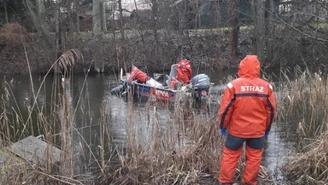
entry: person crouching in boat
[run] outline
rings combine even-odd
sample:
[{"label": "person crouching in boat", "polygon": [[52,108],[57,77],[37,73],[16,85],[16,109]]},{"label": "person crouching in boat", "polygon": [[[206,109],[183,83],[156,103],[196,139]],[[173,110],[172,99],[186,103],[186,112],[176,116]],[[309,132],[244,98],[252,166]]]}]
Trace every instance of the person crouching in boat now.
[{"label": "person crouching in boat", "polygon": [[136,67],[134,66],[132,66],[132,68],[130,72],[130,75],[127,81],[127,84],[130,85],[131,85],[132,81],[136,81],[138,83],[145,83],[150,79],[147,74]]},{"label": "person crouching in boat", "polygon": [[178,86],[185,85],[190,83],[192,74],[192,69],[190,63],[190,57],[187,55],[181,60],[177,63],[177,74],[175,79],[171,80],[170,87],[170,88],[174,89],[178,89],[177,85]]}]

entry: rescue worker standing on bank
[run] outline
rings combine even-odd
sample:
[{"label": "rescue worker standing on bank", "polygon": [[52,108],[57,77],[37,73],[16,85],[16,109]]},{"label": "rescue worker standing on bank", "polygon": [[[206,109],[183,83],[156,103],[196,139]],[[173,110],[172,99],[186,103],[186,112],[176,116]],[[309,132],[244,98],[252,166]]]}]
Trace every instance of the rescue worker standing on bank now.
[{"label": "rescue worker standing on bank", "polygon": [[[240,62],[238,74],[238,78],[230,82],[227,86],[223,95],[219,112],[220,133],[227,136],[223,152],[220,174],[218,178],[220,183],[223,185],[232,185],[235,172],[243,147],[243,143],[246,142],[246,162],[244,171],[242,177],[242,185],[256,185],[261,163],[262,156],[264,149],[264,139],[269,133],[276,109],[276,105],[272,86],[266,81],[260,78],[260,64],[256,55],[248,55]],[[226,129],[228,129],[228,135],[226,130]]]},{"label": "rescue worker standing on bank", "polygon": [[127,81],[128,85],[131,85],[132,81],[137,81],[139,83],[145,83],[150,79],[147,74],[142,71],[136,67],[134,66],[132,66],[132,68],[130,72],[130,75]]}]

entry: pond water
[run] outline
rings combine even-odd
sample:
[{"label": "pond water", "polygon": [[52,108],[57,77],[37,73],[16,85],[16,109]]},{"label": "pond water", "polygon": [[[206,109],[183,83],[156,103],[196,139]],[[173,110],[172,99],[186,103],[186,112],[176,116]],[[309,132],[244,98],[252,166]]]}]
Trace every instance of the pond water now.
[{"label": "pond water", "polygon": [[[117,81],[117,76],[111,75],[98,74],[96,75],[75,75],[69,86],[66,90],[69,95],[69,104],[76,113],[74,117],[74,135],[78,135],[84,137],[83,142],[79,139],[74,140],[76,150],[78,151],[79,146],[87,144],[94,152],[99,151],[99,139],[100,135],[99,131],[100,127],[99,122],[102,118],[101,107],[105,107],[109,114],[108,122],[113,141],[119,146],[124,147],[128,129],[126,124],[128,116],[129,104],[125,102],[119,97],[114,97],[110,95],[110,90]],[[13,113],[19,110],[22,117],[27,118],[29,109],[33,104],[33,92],[38,95],[36,106],[40,109],[46,109],[49,114],[51,114],[51,106],[55,96],[61,93],[60,84],[60,79],[57,85],[53,83],[55,76],[49,75],[44,82],[42,88],[39,88],[44,76],[33,75],[33,77],[27,76],[19,76],[5,77],[9,84],[9,94],[10,94],[8,106],[12,107]],[[274,123],[270,134],[265,152],[263,163],[270,171],[276,177],[277,181],[283,180],[279,170],[284,158],[289,154],[290,146],[280,136],[280,132]],[[143,138],[140,138],[140,143],[149,141],[147,131],[149,119],[144,110],[148,107],[141,105],[136,105],[140,117],[144,117],[145,122],[139,124],[136,128]],[[206,70],[214,84],[214,90],[219,88],[223,78],[230,74],[235,74],[235,71],[218,72]],[[157,109],[159,120],[161,120],[160,127],[165,128],[166,119],[170,119],[169,112],[165,109]],[[29,133],[35,135],[39,135],[43,134],[40,128],[34,127]],[[38,119],[38,115],[34,115],[32,122]],[[77,160],[78,165],[83,166],[82,162]],[[11,139],[18,140],[18,136]],[[3,78],[0,83],[3,85]],[[11,126],[16,128],[16,125]],[[33,86],[31,82],[32,77]],[[94,155],[89,153],[88,155]]]}]

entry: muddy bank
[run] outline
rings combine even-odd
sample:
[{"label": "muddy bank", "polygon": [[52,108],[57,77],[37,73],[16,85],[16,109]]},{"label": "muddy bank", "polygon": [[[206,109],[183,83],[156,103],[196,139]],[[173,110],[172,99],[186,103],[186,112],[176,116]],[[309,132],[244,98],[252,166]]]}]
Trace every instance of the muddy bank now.
[{"label": "muddy bank", "polygon": [[[102,42],[104,66],[106,74],[117,70],[122,67],[124,59],[129,67],[132,63],[138,66],[146,66],[149,71],[162,71],[170,68],[171,64],[176,63],[184,53],[191,55],[193,66],[197,67],[217,69],[230,68],[236,66],[241,58],[246,54],[251,52],[251,45],[250,34],[246,31],[241,34],[240,38],[238,58],[230,61],[228,48],[229,36],[228,32],[185,32],[183,37],[171,31],[163,31],[159,32],[159,45],[156,45],[152,31],[146,31],[141,34],[135,31],[127,31],[124,43],[124,46],[120,44],[121,40],[118,36],[118,33],[114,34],[111,33],[104,35],[102,41],[98,41],[91,33],[84,33],[64,37],[62,50],[65,51],[73,48],[77,48],[83,53],[84,61],[79,61],[74,67],[74,73],[82,73],[86,71],[90,68],[92,72],[94,68],[94,62],[98,53],[96,49],[99,43]],[[0,63],[2,67],[0,71],[1,74],[25,74],[29,72],[28,63],[32,73],[39,74],[46,73],[56,60],[58,48],[56,48],[55,34],[45,37],[37,33],[15,32],[6,32],[0,32]],[[125,47],[125,55],[123,51]]]}]

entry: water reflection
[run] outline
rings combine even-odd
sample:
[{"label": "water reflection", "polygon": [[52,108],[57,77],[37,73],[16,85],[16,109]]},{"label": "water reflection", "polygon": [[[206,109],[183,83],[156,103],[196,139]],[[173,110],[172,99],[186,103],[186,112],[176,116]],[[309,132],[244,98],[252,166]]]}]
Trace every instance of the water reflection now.
[{"label": "water reflection", "polygon": [[283,164],[288,157],[290,152],[289,149],[291,149],[291,143],[288,143],[284,141],[281,137],[280,133],[286,132],[283,130],[278,128],[276,123],[274,123],[271,128],[270,134],[269,134],[267,139],[266,146],[264,154],[264,161],[263,159],[264,164],[269,170],[277,182],[283,182],[283,177],[280,169]]}]

